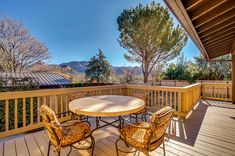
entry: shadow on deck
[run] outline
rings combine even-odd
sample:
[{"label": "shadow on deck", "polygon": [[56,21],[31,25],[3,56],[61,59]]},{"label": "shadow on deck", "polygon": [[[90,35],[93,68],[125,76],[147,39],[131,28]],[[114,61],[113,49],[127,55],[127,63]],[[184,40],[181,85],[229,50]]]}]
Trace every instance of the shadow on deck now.
[{"label": "shadow on deck", "polygon": [[[188,120],[183,121],[176,119],[171,123],[176,125],[175,133],[174,137],[172,134],[170,141],[166,143],[166,154],[169,155],[221,155],[235,155],[235,105],[228,102],[215,101],[207,100],[201,100],[199,104],[195,108],[187,119]],[[3,139],[0,142],[0,156],[31,156],[45,156],[47,150],[48,138],[44,131],[39,131],[34,133],[25,134],[16,137]],[[96,142],[95,151],[95,155],[104,156],[111,156],[116,155],[115,148],[115,142],[119,134],[118,129],[109,126],[102,129],[95,131],[94,135]],[[81,155],[89,155],[90,151],[83,151],[73,150],[70,156]],[[163,155],[163,152],[161,148],[158,148],[157,150],[151,153],[151,155]],[[68,148],[62,150],[62,155],[66,155]],[[95,121],[91,121],[94,126]],[[51,151],[51,155],[54,155],[53,151]],[[132,155],[130,154],[121,154],[124,155]],[[126,146],[120,145],[124,148]]]}]

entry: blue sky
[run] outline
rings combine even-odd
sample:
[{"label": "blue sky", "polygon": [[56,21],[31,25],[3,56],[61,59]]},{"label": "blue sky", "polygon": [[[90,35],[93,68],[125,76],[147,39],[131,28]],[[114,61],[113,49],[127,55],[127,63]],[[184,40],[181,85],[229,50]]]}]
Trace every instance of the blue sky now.
[{"label": "blue sky", "polygon": [[[104,52],[109,62],[115,66],[132,66],[134,65],[125,60],[123,56],[126,50],[121,47],[120,46],[117,40],[119,35],[116,19],[124,9],[137,6],[140,3],[144,4],[151,3],[153,0],[68,0],[40,0],[36,1],[32,0],[1,0],[0,9],[0,17],[7,17],[22,21],[25,27],[30,29],[31,34],[46,44],[51,54],[51,57],[48,63],[57,64],[72,61],[80,61],[89,60],[92,56],[96,54],[99,48]],[[182,51],[187,58],[191,59],[195,56],[199,55],[199,51],[190,39]],[[158,0],[161,4],[165,6],[164,2],[162,0]]]}]

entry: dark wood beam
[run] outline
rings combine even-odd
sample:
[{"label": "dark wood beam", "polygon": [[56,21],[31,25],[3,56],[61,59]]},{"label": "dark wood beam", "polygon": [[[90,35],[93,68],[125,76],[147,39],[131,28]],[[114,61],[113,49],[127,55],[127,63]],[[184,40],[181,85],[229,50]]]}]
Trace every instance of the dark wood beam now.
[{"label": "dark wood beam", "polygon": [[192,20],[194,20],[209,12],[215,8],[218,7],[226,1],[227,0],[216,0],[210,1],[212,0],[205,0],[207,1],[203,0],[206,1],[196,9],[189,12],[190,14],[191,21]]},{"label": "dark wood beam", "polygon": [[231,54],[234,55],[235,55],[235,40],[234,38],[231,48]]},{"label": "dark wood beam", "polygon": [[[197,28],[197,31],[199,35],[202,33],[209,34],[222,29],[227,27],[230,26],[230,25],[235,23],[235,9],[231,14],[227,13],[222,16],[219,17],[219,18],[214,19],[206,24],[202,26]],[[224,17],[222,19],[221,18],[221,17]],[[223,16],[228,16],[226,17]]]},{"label": "dark wood beam", "polygon": [[235,26],[233,27],[231,27],[227,29],[223,29],[223,31],[218,31],[220,32],[215,33],[203,38],[201,37],[200,37],[202,42],[204,43],[204,42],[217,38],[224,38],[222,37],[229,35],[227,34],[231,34],[235,32]]},{"label": "dark wood beam", "polygon": [[228,0],[228,1],[224,3],[219,7],[214,9],[206,14],[205,14],[196,20],[193,21],[193,23],[195,26],[195,28],[199,27],[216,18],[217,17],[218,17],[223,14],[224,14],[229,11],[234,9],[235,7],[235,1],[233,0]]},{"label": "dark wood beam", "polygon": [[231,32],[227,34],[220,37],[215,38],[208,41],[203,42],[204,45],[208,45],[212,43],[215,43],[226,40],[227,39],[229,39],[235,37],[235,32]]}]

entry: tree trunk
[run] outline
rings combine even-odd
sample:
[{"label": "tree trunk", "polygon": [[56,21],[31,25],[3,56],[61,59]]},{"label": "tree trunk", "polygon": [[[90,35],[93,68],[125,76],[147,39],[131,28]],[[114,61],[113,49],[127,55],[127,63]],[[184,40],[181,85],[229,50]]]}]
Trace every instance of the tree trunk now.
[{"label": "tree trunk", "polygon": [[149,74],[145,73],[144,73],[143,77],[144,75],[144,83],[148,83],[148,78]]}]

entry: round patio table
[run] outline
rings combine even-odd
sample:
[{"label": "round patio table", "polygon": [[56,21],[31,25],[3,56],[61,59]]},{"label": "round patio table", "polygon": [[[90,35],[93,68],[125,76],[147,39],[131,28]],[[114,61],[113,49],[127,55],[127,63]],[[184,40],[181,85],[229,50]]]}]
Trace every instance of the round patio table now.
[{"label": "round patio table", "polygon": [[[76,114],[80,115],[96,117],[96,119],[97,129],[99,126],[99,120],[106,123],[108,125],[112,125],[112,123],[119,121],[121,116],[127,115],[138,112],[144,108],[145,108],[145,104],[144,100],[137,98],[128,96],[110,95],[103,95],[101,96],[93,96],[82,98],[77,99],[70,102],[69,105],[69,110]],[[101,117],[115,117],[113,116],[119,117],[119,120],[114,121],[111,123],[109,123],[101,119]]]}]

